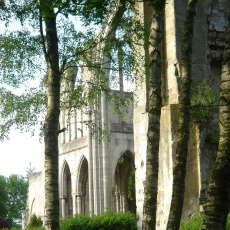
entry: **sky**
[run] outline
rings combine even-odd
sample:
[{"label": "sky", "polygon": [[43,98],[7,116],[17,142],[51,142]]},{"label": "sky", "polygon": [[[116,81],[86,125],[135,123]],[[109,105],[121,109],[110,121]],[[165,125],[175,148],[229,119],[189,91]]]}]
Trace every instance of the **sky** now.
[{"label": "sky", "polygon": [[[4,142],[0,142],[0,175],[3,175],[7,177],[12,174],[18,174],[26,176],[27,169],[31,163],[32,168],[35,167],[35,172],[41,171],[43,166],[42,157],[42,146],[39,140],[39,132],[38,130],[32,138],[30,133],[20,133],[20,131],[12,129],[10,136],[10,140],[4,140]],[[20,30],[22,28],[20,22],[16,21],[9,24],[8,31]],[[0,34],[5,32],[5,28],[4,23],[0,22]],[[81,28],[81,25],[79,21],[75,23],[76,28]]]},{"label": "sky", "polygon": [[[39,132],[38,130],[32,138],[30,133],[22,133],[18,130],[11,129],[10,140],[4,140],[4,142],[0,142],[0,175],[3,175],[7,177],[12,174],[19,174],[25,176],[28,174],[26,172],[31,162],[32,169],[34,166],[36,172],[41,171],[43,166],[42,157],[42,146],[39,140]],[[8,29],[9,31],[20,30],[22,27],[19,21],[15,21],[9,25]],[[0,22],[0,34],[5,32],[5,24],[2,22]],[[80,21],[73,21],[77,29],[82,28]],[[73,18],[72,20],[77,20]]]},{"label": "sky", "polygon": [[[31,133],[22,133],[18,130],[11,129],[10,140],[4,140],[4,142],[0,142],[0,174],[7,177],[12,174],[19,174],[25,176],[28,174],[26,172],[31,162],[32,169],[34,166],[36,172],[41,171],[43,165],[42,160],[42,146],[39,140],[39,132],[38,130],[32,138]],[[13,30],[15,28],[20,28],[20,23],[16,22],[11,24],[9,30]],[[3,23],[0,23],[0,33],[3,33],[5,29]]]},{"label": "sky", "polygon": [[32,138],[30,133],[22,133],[18,130],[12,130],[10,136],[10,140],[5,140],[4,142],[0,142],[0,174],[7,177],[12,174],[19,174],[25,176],[27,175],[26,171],[30,163],[31,163],[32,168],[35,167],[36,172],[41,171],[43,165],[42,160],[42,146],[39,140],[39,132],[36,132]]}]

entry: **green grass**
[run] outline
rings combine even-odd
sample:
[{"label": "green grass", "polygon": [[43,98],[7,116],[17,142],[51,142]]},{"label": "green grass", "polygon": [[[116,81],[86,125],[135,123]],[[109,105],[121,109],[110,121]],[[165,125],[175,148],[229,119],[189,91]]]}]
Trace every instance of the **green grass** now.
[{"label": "green grass", "polygon": [[182,220],[180,226],[180,230],[200,230],[202,226],[203,220],[203,214],[201,213],[202,214],[198,214],[196,215],[192,218],[188,220]]},{"label": "green grass", "polygon": [[[180,226],[180,230],[201,230],[203,221],[203,213],[201,213],[194,216],[194,217],[189,220],[182,220]],[[230,214],[229,214],[227,219],[226,230],[230,230]]]}]

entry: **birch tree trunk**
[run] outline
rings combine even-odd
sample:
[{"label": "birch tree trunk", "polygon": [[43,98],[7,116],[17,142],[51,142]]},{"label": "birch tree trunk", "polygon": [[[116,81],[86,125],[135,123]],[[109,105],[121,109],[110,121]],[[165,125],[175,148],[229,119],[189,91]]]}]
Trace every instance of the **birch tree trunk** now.
[{"label": "birch tree trunk", "polygon": [[147,148],[146,171],[146,177],[144,195],[144,202],[143,225],[142,229],[145,230],[155,229],[156,223],[157,198],[158,184],[158,171],[159,165],[158,161],[159,155],[160,124],[161,106],[161,48],[162,32],[164,13],[164,7],[163,7],[157,11],[153,10],[149,41],[150,70],[149,83],[149,108],[148,113],[149,119],[147,135]]},{"label": "birch tree trunk", "polygon": [[227,31],[227,35],[224,53],[222,66],[222,70],[220,86],[219,128],[220,130],[219,144],[218,148],[216,161],[210,177],[209,187],[208,192],[207,201],[205,205],[205,209],[202,230],[225,230],[228,212],[228,194],[227,187],[229,183],[229,179],[230,175],[229,171],[230,169],[230,15],[229,17],[229,22]]},{"label": "birch tree trunk", "polygon": [[47,90],[48,102],[46,115],[45,120],[44,132],[45,152],[45,207],[46,211],[45,228],[47,230],[59,230],[59,202],[58,179],[58,138],[59,124],[60,102],[60,81],[59,64],[58,43],[56,25],[56,16],[52,10],[45,19],[47,46],[46,60],[48,69],[48,81]]},{"label": "birch tree trunk", "polygon": [[178,230],[179,228],[182,213],[184,196],[185,184],[186,167],[186,163],[188,148],[190,117],[189,109],[190,103],[190,90],[192,70],[191,71],[192,51],[193,29],[194,19],[197,0],[189,0],[187,8],[186,17],[184,27],[184,34],[182,44],[181,82],[180,94],[179,101],[179,120],[177,138],[177,145],[176,149],[175,158],[173,162],[173,185],[172,198],[169,216],[167,227],[167,230]]}]

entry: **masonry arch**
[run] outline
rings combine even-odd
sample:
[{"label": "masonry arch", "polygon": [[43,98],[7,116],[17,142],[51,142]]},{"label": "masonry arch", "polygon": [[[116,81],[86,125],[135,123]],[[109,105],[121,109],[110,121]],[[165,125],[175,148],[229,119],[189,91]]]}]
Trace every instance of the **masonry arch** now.
[{"label": "masonry arch", "polygon": [[89,212],[89,190],[88,171],[88,162],[85,156],[83,155],[81,158],[78,168],[77,176],[76,197],[76,213],[79,214],[88,214]]},{"label": "masonry arch", "polygon": [[73,216],[73,208],[72,189],[71,174],[70,169],[68,164],[65,160],[62,168],[61,179],[61,197],[62,203],[61,201],[62,218],[64,218],[68,216]]},{"label": "masonry arch", "polygon": [[135,188],[135,171],[134,154],[129,150],[127,150],[121,154],[118,160],[115,171],[115,195],[116,201],[115,208],[116,206],[116,211],[121,211],[125,212],[129,211],[135,213],[136,213],[136,209]]}]

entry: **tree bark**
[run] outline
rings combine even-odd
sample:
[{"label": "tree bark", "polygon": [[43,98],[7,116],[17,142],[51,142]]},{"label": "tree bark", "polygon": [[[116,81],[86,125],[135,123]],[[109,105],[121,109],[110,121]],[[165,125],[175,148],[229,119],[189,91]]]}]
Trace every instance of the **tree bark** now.
[{"label": "tree bark", "polygon": [[182,213],[184,196],[185,184],[186,167],[186,163],[188,148],[189,131],[190,119],[189,109],[190,103],[190,93],[191,77],[192,73],[191,68],[193,29],[194,19],[197,0],[189,0],[187,8],[186,17],[184,27],[184,34],[182,44],[182,49],[181,80],[181,84],[179,102],[179,120],[177,138],[177,144],[175,156],[173,163],[173,185],[172,198],[169,216],[167,227],[167,230],[178,230],[179,228]]},{"label": "tree bark", "polygon": [[230,15],[229,18],[229,23],[228,25],[226,41],[223,59],[222,68],[220,87],[219,127],[220,131],[219,143],[218,148],[216,161],[210,177],[208,193],[207,199],[204,210],[205,210],[204,215],[202,230],[217,230],[225,230],[226,226],[227,216],[229,211],[227,202],[228,202],[228,189],[230,173],[229,174],[230,166]]},{"label": "tree bark", "polygon": [[150,67],[149,84],[149,102],[148,115],[149,119],[148,123],[147,140],[147,148],[146,171],[146,177],[144,195],[144,200],[143,225],[142,229],[145,230],[155,229],[156,223],[157,198],[158,184],[158,171],[159,165],[158,161],[159,157],[159,150],[160,128],[161,102],[161,48],[162,32],[164,13],[164,7],[156,12],[153,8],[152,20],[150,29],[149,46]]},{"label": "tree bark", "polygon": [[45,18],[46,31],[47,47],[47,54],[48,80],[47,90],[48,102],[44,128],[45,157],[45,208],[46,212],[45,227],[46,230],[59,230],[59,202],[58,179],[58,138],[59,124],[60,102],[60,83],[59,62],[58,43],[56,25],[56,17],[53,11],[50,11]]}]

